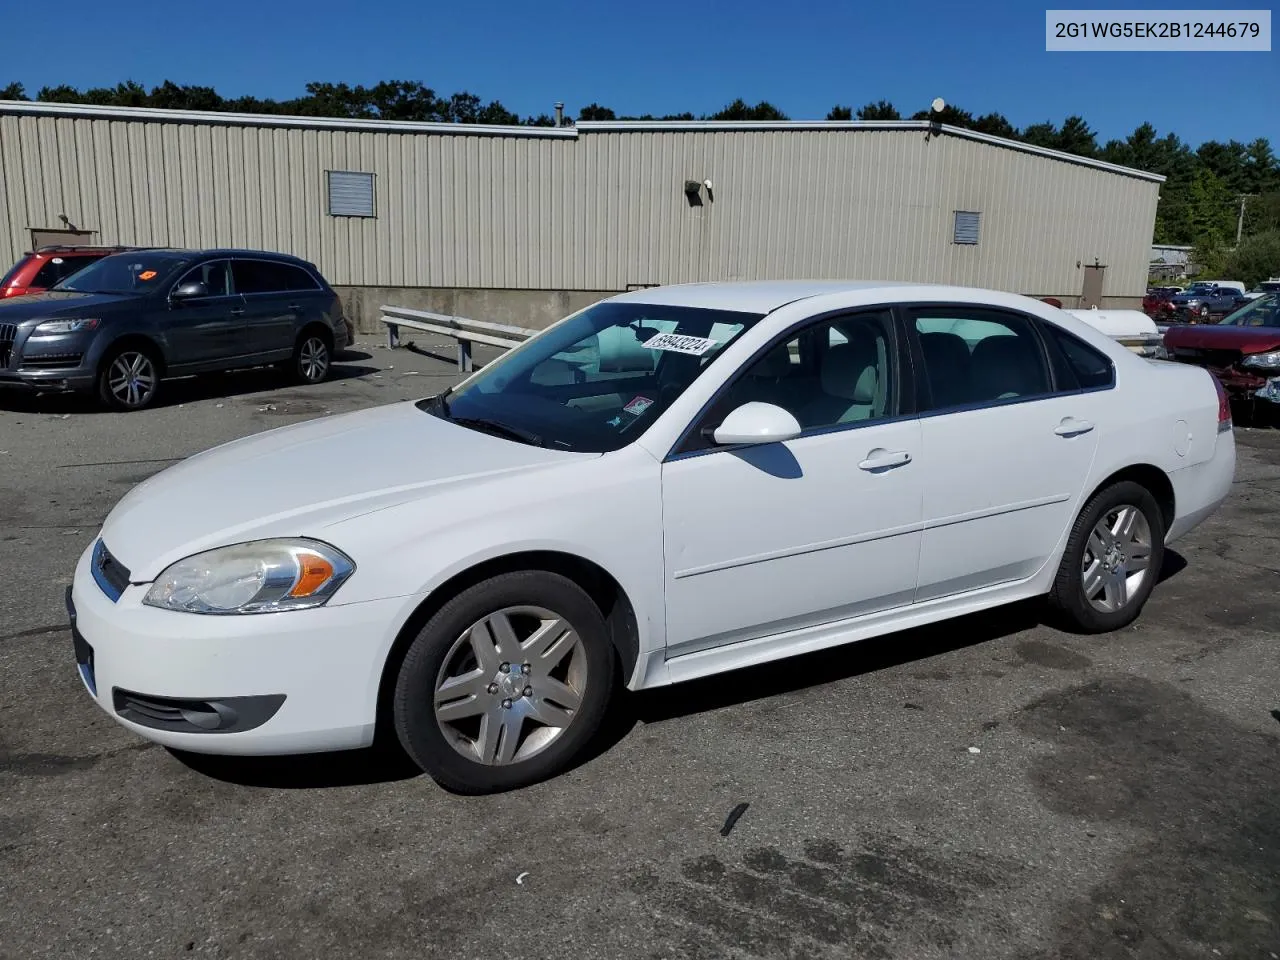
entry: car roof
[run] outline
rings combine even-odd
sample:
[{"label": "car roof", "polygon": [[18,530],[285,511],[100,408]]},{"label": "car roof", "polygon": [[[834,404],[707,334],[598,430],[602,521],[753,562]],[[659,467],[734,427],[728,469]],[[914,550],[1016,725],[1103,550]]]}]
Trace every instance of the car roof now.
[{"label": "car roof", "polygon": [[612,299],[620,301],[705,308],[765,314],[794,301],[825,295],[869,291],[880,289],[900,291],[901,287],[922,286],[914,283],[888,281],[820,280],[773,280],[763,281],[693,283],[651,287],[620,294]]},{"label": "car roof", "polygon": [[113,256],[142,253],[180,259],[213,258],[233,257],[251,259],[272,259],[307,267],[312,266],[309,262],[293,255],[270,251],[230,248],[218,248],[196,249],[157,247],[155,248],[138,248],[130,250],[123,250]]}]

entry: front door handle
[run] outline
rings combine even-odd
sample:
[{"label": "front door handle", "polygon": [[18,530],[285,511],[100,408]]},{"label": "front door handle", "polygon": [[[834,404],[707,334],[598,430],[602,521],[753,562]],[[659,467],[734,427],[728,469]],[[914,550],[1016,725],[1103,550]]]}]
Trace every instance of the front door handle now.
[{"label": "front door handle", "polygon": [[298,304],[289,304],[287,307],[288,310],[294,312],[301,312],[302,307]]},{"label": "front door handle", "polygon": [[1063,419],[1060,423],[1054,430],[1055,434],[1065,437],[1071,437],[1087,433],[1094,429],[1094,424],[1088,421],[1082,420],[1072,417],[1068,417]]},{"label": "front door handle", "polygon": [[232,308],[229,312],[231,316],[241,316],[245,314],[245,308]]},{"label": "front door handle", "polygon": [[911,461],[911,455],[905,451],[891,451],[880,448],[876,448],[868,452],[867,458],[858,463],[860,469],[872,472],[882,471],[905,465]]}]

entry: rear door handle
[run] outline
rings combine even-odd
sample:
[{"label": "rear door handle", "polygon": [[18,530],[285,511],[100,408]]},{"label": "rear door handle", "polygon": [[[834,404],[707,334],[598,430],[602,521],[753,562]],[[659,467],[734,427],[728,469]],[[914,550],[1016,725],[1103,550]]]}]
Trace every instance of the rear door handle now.
[{"label": "rear door handle", "polygon": [[1054,430],[1055,434],[1065,437],[1071,437],[1087,433],[1094,429],[1094,424],[1088,421],[1077,419],[1073,417],[1068,417],[1063,419],[1060,423]]},{"label": "rear door handle", "polygon": [[862,460],[858,465],[860,469],[873,472],[887,470],[907,464],[911,461],[911,455],[905,451],[890,451],[879,447],[869,452],[866,459]]},{"label": "rear door handle", "polygon": [[286,308],[290,311],[296,312],[300,312],[302,308],[299,304],[289,304]]},{"label": "rear door handle", "polygon": [[233,316],[241,316],[245,314],[245,308],[233,308],[228,312]]}]

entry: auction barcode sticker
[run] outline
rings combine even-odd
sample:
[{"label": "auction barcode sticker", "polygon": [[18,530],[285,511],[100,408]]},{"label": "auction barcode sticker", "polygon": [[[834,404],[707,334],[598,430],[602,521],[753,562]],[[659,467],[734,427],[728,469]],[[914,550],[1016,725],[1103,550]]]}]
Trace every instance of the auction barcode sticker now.
[{"label": "auction barcode sticker", "polygon": [[665,333],[653,336],[641,346],[646,348],[687,354],[697,356],[701,356],[718,344],[716,340],[698,337]]},{"label": "auction barcode sticker", "polygon": [[1115,52],[1271,52],[1271,10],[1046,10],[1046,50],[1053,52],[1092,51]]}]

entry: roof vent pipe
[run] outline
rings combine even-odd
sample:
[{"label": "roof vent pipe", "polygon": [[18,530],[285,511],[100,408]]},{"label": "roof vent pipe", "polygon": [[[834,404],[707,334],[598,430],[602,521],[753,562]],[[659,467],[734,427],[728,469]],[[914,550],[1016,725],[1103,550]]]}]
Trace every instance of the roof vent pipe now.
[{"label": "roof vent pipe", "polygon": [[564,105],[561,101],[554,104],[555,118],[555,125],[557,128],[563,126],[563,119]]}]

